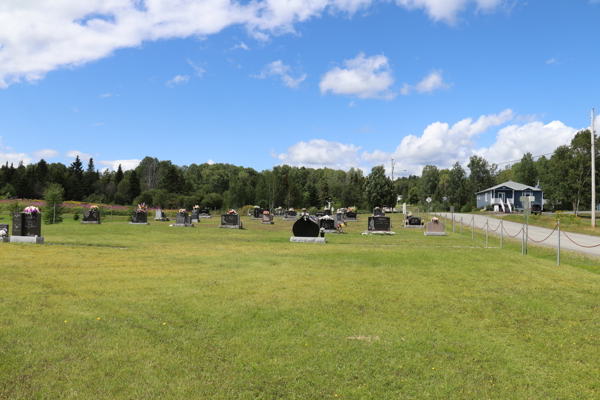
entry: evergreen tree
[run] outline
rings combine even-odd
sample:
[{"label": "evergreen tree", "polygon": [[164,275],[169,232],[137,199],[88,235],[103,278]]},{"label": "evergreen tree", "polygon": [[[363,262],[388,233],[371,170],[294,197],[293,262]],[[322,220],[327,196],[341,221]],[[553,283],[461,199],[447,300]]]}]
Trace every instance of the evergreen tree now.
[{"label": "evergreen tree", "polygon": [[122,170],[121,164],[119,164],[118,169],[115,175],[115,184],[118,188],[119,183],[123,180],[124,174]]},{"label": "evergreen tree", "polygon": [[84,195],[87,196],[94,192],[94,185],[98,179],[98,175],[96,172],[94,162],[92,157],[89,160],[87,169],[85,173],[85,191]]},{"label": "evergreen tree", "polygon": [[329,201],[331,197],[330,192],[329,186],[327,180],[325,179],[321,187],[321,204],[316,207],[320,207],[325,205],[328,204]]},{"label": "evergreen tree", "polygon": [[386,206],[395,206],[396,202],[394,186],[391,180],[385,174],[385,169],[383,165],[380,165],[372,168],[371,174],[367,177],[364,190],[366,200],[370,208]]},{"label": "evergreen tree", "polygon": [[69,173],[70,177],[70,189],[69,194],[71,199],[79,201],[82,200],[84,192],[84,171],[78,154],[75,161],[71,164]]},{"label": "evergreen tree", "polygon": [[307,205],[309,207],[319,207],[320,203],[320,201],[318,191],[316,187],[313,183],[308,183],[306,189],[308,194]]},{"label": "evergreen tree", "polygon": [[134,199],[140,195],[141,194],[141,190],[140,181],[135,170],[132,170],[130,175],[129,177],[129,181],[130,185],[129,190],[131,198]]}]

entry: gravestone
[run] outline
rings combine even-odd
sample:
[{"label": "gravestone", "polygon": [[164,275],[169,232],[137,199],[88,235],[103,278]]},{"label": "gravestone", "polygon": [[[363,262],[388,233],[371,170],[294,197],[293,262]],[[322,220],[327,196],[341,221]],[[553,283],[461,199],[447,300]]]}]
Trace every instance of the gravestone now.
[{"label": "gravestone", "polygon": [[404,222],[404,228],[424,229],[425,227],[420,217],[416,217],[411,215]]},{"label": "gravestone", "polygon": [[380,208],[378,207],[374,209],[373,210],[373,216],[376,217],[384,217],[385,215],[384,211]]},{"label": "gravestone", "polygon": [[319,219],[319,227],[323,229],[324,229],[325,233],[333,233],[337,232],[334,219],[328,216],[327,217],[323,217]]},{"label": "gravestone", "polygon": [[262,224],[274,224],[273,221],[273,215],[269,213],[270,214],[263,214],[262,217]]},{"label": "gravestone", "polygon": [[208,209],[204,208],[205,209],[199,209],[199,213],[198,218],[200,219],[207,218],[212,218],[211,214],[210,216],[210,212]]},{"label": "gravestone", "polygon": [[181,227],[194,227],[191,220],[189,213],[185,212],[178,212],[176,215],[176,223],[172,226]]},{"label": "gravestone", "polygon": [[343,224],[344,222],[344,214],[340,213],[336,213],[335,218],[335,223],[336,225]]},{"label": "gravestone", "polygon": [[161,209],[156,209],[156,215],[154,220],[157,221],[169,221],[169,219],[170,218],[166,217],[166,213]]},{"label": "gravestone", "polygon": [[195,223],[199,222],[199,209],[193,209],[192,211],[191,222]]},{"label": "gravestone", "polygon": [[291,242],[316,243],[327,243],[327,239],[324,237],[319,237],[320,229],[319,224],[309,216],[305,214],[295,222],[292,229],[294,236],[289,238]]},{"label": "gravestone", "polygon": [[406,218],[407,214],[407,207],[406,203],[403,203],[403,214]]},{"label": "gravestone", "polygon": [[3,240],[9,242],[44,244],[44,237],[41,236],[41,213],[29,214],[17,212],[12,214],[12,236]]},{"label": "gravestone", "polygon": [[390,231],[391,225],[391,221],[389,217],[373,216],[368,218],[368,230],[371,231]]},{"label": "gravestone", "polygon": [[293,221],[295,221],[297,218],[297,212],[294,210],[289,210],[284,212],[284,220]]},{"label": "gravestone", "polygon": [[332,216],[332,212],[331,209],[326,209],[322,212],[324,212],[324,215],[331,216]]},{"label": "gravestone", "polygon": [[147,218],[147,212],[133,211],[132,216],[132,222],[129,223],[131,224],[146,225],[148,225]]},{"label": "gravestone", "polygon": [[352,211],[347,211],[345,215],[345,221],[357,221],[357,213]]},{"label": "gravestone", "polygon": [[90,209],[84,211],[82,224],[100,224],[100,214],[99,210],[95,209]]},{"label": "gravestone", "polygon": [[21,236],[22,234],[22,224],[23,222],[22,213],[18,212],[13,212],[12,217],[12,236]]},{"label": "gravestone", "polygon": [[315,214],[316,217],[319,218],[320,218],[326,215],[325,212],[326,211],[316,211]]},{"label": "gravestone", "polygon": [[443,222],[433,220],[427,223],[427,231],[423,233],[426,236],[446,236]]},{"label": "gravestone", "polygon": [[240,216],[237,214],[224,214],[222,215],[221,216],[221,222],[219,228],[243,229],[243,224],[241,223]]},{"label": "gravestone", "polygon": [[262,219],[263,212],[266,211],[261,208],[254,208],[253,213],[252,219]]}]

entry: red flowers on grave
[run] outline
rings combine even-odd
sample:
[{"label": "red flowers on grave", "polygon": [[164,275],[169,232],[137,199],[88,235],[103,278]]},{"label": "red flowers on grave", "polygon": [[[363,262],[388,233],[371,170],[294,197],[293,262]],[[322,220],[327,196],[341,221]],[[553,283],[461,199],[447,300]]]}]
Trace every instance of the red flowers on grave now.
[{"label": "red flowers on grave", "polygon": [[147,205],[145,203],[141,203],[137,205],[136,210],[138,212],[142,212],[146,213],[148,209]]},{"label": "red flowers on grave", "polygon": [[269,211],[266,210],[262,213],[265,215],[269,215]]},{"label": "red flowers on grave", "polygon": [[228,210],[227,214],[237,214],[236,210],[233,209],[229,211]]}]

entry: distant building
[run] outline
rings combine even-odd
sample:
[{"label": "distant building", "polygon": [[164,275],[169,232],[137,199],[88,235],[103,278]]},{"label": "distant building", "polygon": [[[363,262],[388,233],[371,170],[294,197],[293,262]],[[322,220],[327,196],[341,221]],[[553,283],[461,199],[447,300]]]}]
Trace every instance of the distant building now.
[{"label": "distant building", "polygon": [[495,211],[511,212],[517,209],[524,209],[520,199],[521,196],[534,196],[535,199],[533,203],[544,204],[544,197],[543,192],[539,186],[534,187],[511,181],[509,181],[484,190],[477,193],[477,208],[481,209],[490,205],[494,206]]}]

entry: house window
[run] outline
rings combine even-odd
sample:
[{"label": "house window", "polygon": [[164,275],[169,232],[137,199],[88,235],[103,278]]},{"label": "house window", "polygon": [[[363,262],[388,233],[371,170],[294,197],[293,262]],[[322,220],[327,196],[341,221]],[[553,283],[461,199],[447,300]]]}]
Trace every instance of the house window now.
[{"label": "house window", "polygon": [[532,196],[532,194],[531,190],[526,190],[523,192],[523,196]]},{"label": "house window", "polygon": [[485,200],[487,203],[488,199],[488,193],[485,193]]}]

